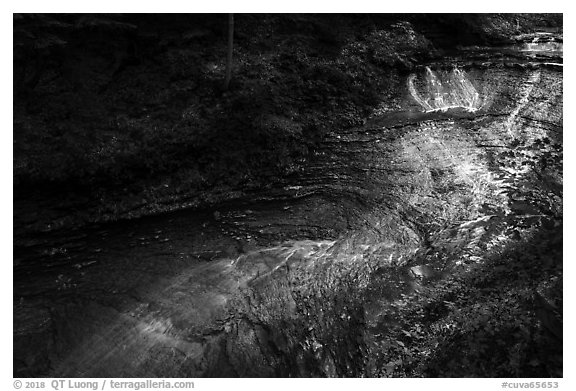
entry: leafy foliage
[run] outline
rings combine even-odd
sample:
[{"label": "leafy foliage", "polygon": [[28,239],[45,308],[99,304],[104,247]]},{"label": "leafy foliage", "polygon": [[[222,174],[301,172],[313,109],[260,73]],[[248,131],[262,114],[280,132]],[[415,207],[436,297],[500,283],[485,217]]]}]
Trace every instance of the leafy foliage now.
[{"label": "leafy foliage", "polygon": [[[15,65],[23,72],[16,76],[14,118],[14,171],[15,191],[20,195],[28,194],[30,189],[75,189],[83,197],[88,193],[102,211],[118,209],[132,199],[140,199],[153,187],[162,189],[161,194],[150,194],[155,198],[195,193],[209,189],[256,187],[299,170],[326,132],[360,125],[381,99],[381,93],[402,82],[396,68],[425,54],[429,47],[410,24],[394,24],[389,33],[385,23],[358,16],[335,16],[340,24],[336,29],[332,21],[320,16],[239,16],[236,21],[235,69],[229,92],[221,92],[224,71],[225,43],[223,37],[225,20],[216,15],[208,17],[188,16],[151,19],[144,15],[15,15]],[[105,205],[119,199],[118,208]],[[379,50],[373,45],[386,45]]]}]

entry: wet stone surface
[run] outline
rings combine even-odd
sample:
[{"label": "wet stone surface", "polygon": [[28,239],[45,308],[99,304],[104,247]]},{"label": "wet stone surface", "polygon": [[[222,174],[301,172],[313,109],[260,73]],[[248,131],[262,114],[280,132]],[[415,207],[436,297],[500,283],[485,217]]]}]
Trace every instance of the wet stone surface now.
[{"label": "wet stone surface", "polygon": [[[304,172],[286,179],[285,186],[226,203],[206,211],[180,211],[152,217],[98,225],[69,232],[56,232],[18,237],[14,250],[14,376],[118,377],[255,376],[381,376],[379,360],[373,354],[395,322],[391,306],[426,285],[481,259],[493,237],[492,226],[505,231],[505,220],[515,218],[529,219],[534,226],[548,222],[541,212],[526,209],[507,189],[522,184],[524,172],[502,173],[503,152],[541,156],[540,142],[562,146],[562,68],[541,66],[531,68],[490,66],[486,68],[466,67],[466,82],[476,90],[482,102],[473,113],[456,108],[425,113],[406,88],[401,110],[369,118],[364,126],[327,137]],[[562,173],[550,167],[550,179],[561,189]],[[561,215],[561,198],[553,208]],[[441,253],[455,256],[431,256]]]}]

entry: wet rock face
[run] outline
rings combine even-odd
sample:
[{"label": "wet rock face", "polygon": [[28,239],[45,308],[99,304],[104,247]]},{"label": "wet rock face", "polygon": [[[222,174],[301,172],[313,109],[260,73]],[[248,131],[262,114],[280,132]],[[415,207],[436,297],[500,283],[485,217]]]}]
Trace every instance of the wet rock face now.
[{"label": "wet rock face", "polygon": [[[415,89],[421,102],[410,93],[408,77],[405,91],[395,93],[400,110],[372,117],[364,126],[327,137],[304,172],[287,179],[285,187],[258,194],[255,201],[236,202],[220,206],[217,212],[186,212],[87,229],[81,234],[42,238],[25,252],[15,273],[15,376],[118,377],[183,376],[383,376],[383,363],[376,358],[387,330],[395,324],[386,309],[403,295],[413,294],[424,282],[438,280],[458,266],[457,261],[480,259],[491,245],[495,229],[514,217],[528,224],[544,224],[545,216],[561,215],[562,170],[542,157],[549,143],[562,151],[562,71],[558,66],[518,66],[492,65],[482,68],[464,66],[465,71],[449,71],[431,65],[426,72],[437,75]],[[529,211],[509,189],[522,186],[531,170],[514,166],[509,154],[521,154],[534,164],[548,164],[547,191],[560,193],[556,204],[537,205],[538,196],[528,204],[542,209]],[[440,110],[438,97],[422,96],[431,91],[446,100],[463,99],[468,110]]]},{"label": "wet rock face", "polygon": [[415,87],[416,75],[411,75],[408,80],[408,87],[413,98],[421,105],[424,110],[429,112],[441,110],[445,111],[449,109],[459,108],[471,112],[477,111],[481,107],[482,103],[478,92],[464,71],[455,66],[451,71],[439,73],[434,71],[429,67],[425,67],[425,74],[420,81],[420,87]]}]

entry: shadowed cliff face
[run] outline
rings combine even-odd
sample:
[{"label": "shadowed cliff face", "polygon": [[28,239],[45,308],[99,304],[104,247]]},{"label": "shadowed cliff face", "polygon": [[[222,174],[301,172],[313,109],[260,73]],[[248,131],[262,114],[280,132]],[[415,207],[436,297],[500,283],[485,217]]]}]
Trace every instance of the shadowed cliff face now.
[{"label": "shadowed cliff face", "polygon": [[330,136],[315,150],[313,159],[302,172],[283,179],[281,185],[207,211],[185,211],[131,221],[101,225],[65,234],[42,234],[15,250],[14,305],[15,376],[117,377],[258,376],[393,376],[395,365],[386,359],[391,350],[388,338],[399,324],[394,314],[429,284],[476,270],[492,255],[508,247],[513,231],[527,241],[544,226],[561,237],[562,195],[562,162],[547,160],[546,153],[562,153],[562,120],[563,98],[561,57],[530,57],[512,47],[505,62],[492,52],[478,50],[445,63],[434,63],[415,70],[398,91],[393,91],[364,126]]}]

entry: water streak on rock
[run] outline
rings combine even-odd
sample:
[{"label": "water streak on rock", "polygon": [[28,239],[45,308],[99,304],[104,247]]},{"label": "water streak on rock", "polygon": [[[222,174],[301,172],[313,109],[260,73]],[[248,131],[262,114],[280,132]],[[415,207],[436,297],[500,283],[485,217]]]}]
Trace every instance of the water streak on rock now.
[{"label": "water streak on rock", "polygon": [[408,79],[408,87],[411,94],[415,101],[419,103],[426,112],[439,111],[445,111],[452,108],[461,108],[473,112],[478,110],[481,106],[481,101],[480,96],[473,84],[469,80],[465,71],[455,67],[450,72],[434,71],[429,67],[426,67],[425,75],[420,78],[413,73]]}]

